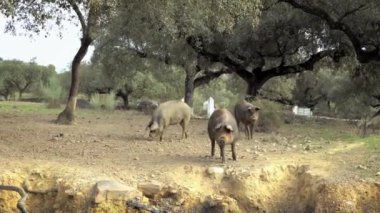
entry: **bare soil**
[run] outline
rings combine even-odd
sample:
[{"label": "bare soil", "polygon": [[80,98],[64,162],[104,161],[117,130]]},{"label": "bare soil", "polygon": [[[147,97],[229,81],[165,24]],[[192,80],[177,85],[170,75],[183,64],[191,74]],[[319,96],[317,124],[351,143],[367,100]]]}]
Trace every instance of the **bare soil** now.
[{"label": "bare soil", "polygon": [[[52,180],[63,179],[78,189],[103,179],[111,179],[133,186],[146,181],[155,180],[185,189],[203,204],[203,211],[215,212],[226,211],[235,212],[244,211],[255,212],[270,211],[299,212],[346,212],[357,211],[380,212],[380,177],[375,174],[380,171],[380,151],[369,151],[363,142],[339,140],[339,135],[356,131],[355,127],[342,123],[313,123],[311,127],[305,127],[306,124],[286,124],[276,133],[255,133],[253,140],[246,140],[243,134],[237,146],[238,161],[232,161],[230,147],[226,149],[227,162],[223,165],[220,158],[210,158],[210,144],[207,133],[207,120],[199,119],[191,119],[188,139],[180,140],[181,132],[180,126],[170,126],[164,134],[164,140],[159,143],[158,138],[150,139],[145,129],[150,117],[138,111],[78,111],[76,125],[58,125],[52,122],[58,116],[53,113],[21,112],[16,105],[11,111],[0,112],[0,176],[3,184],[22,185],[24,179],[36,174],[47,181]],[[206,169],[213,166],[223,167],[230,175],[221,180],[207,178],[202,174]],[[6,200],[18,198],[0,191],[0,209],[17,211]],[[333,128],[334,139],[327,138],[321,134],[325,128]],[[228,203],[228,207],[218,207],[218,200]],[[35,202],[26,204],[30,207],[40,205]],[[60,208],[55,206],[55,213]],[[225,196],[220,199],[216,196]],[[170,209],[175,212],[175,208]]]}]

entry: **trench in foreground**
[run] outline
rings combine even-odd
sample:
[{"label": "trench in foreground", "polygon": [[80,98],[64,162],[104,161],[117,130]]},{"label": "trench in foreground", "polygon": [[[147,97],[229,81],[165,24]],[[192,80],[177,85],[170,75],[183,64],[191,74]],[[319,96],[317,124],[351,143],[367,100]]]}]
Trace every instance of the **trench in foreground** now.
[{"label": "trench in foreground", "polygon": [[[168,183],[154,181],[136,184],[138,186],[126,186],[121,183],[115,185],[115,181],[104,181],[90,182],[68,180],[43,170],[27,173],[5,172],[0,177],[0,184],[20,186],[29,194],[24,206],[31,212],[138,212],[143,209],[173,212],[323,212],[380,212],[380,183],[355,180],[337,181],[327,180],[313,173],[307,165],[288,165],[277,167],[265,168],[253,171],[241,170],[231,167],[187,167],[179,169],[169,174]],[[17,193],[4,190],[0,190],[0,212],[19,212],[16,207],[17,202],[20,197]]]}]

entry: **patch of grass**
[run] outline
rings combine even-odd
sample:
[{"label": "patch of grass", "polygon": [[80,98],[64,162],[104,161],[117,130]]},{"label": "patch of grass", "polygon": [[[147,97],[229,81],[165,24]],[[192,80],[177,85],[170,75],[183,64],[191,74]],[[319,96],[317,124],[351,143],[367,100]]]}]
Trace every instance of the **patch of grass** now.
[{"label": "patch of grass", "polygon": [[368,137],[362,138],[358,141],[364,142],[369,150],[376,151],[380,151],[380,135],[373,135]]},{"label": "patch of grass", "polygon": [[346,123],[342,122],[323,122],[323,123],[316,121],[310,120],[306,120],[302,122],[297,122],[290,124],[284,125],[282,132],[288,132],[292,134],[301,135],[307,136],[312,139],[320,139],[332,141],[345,141],[349,142],[351,141],[360,139],[360,135],[357,135],[357,130],[351,126]]},{"label": "patch of grass", "polygon": [[[0,113],[5,113],[18,114],[16,113],[34,114],[39,115],[39,114],[56,116],[61,112],[63,111],[63,108],[47,108],[45,103],[20,102],[16,101],[17,102],[9,101],[0,101]],[[85,109],[77,109],[75,112],[75,116],[78,117],[96,116],[100,114],[109,113],[112,111],[108,112],[103,110]]]},{"label": "patch of grass", "polygon": [[6,101],[5,101],[1,101],[0,104],[0,112],[15,113],[27,113],[46,114],[55,114],[59,113],[61,109],[50,109],[46,108],[46,105],[42,103],[20,102]]}]

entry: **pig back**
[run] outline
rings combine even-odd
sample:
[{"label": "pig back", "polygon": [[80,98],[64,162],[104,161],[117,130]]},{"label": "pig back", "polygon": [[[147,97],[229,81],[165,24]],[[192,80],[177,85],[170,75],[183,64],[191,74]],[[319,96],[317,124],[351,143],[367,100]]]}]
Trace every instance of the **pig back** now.
[{"label": "pig back", "polygon": [[214,111],[209,120],[208,125],[208,131],[209,137],[211,140],[215,140],[218,136],[216,134],[215,128],[219,125],[228,125],[232,126],[233,130],[232,134],[234,138],[234,142],[238,139],[239,135],[239,131],[238,130],[236,121],[232,113],[226,109],[220,109],[215,111]]},{"label": "pig back", "polygon": [[[250,123],[253,121],[259,120],[258,119],[259,115],[258,111],[256,111],[256,108],[259,108],[257,107],[248,102],[244,100],[242,100],[235,105],[234,111],[235,117],[238,122],[242,122],[246,124]],[[254,112],[250,112],[249,109],[250,108],[253,110],[255,110]]]},{"label": "pig back", "polygon": [[177,124],[184,120],[187,122],[190,120],[192,109],[185,103],[181,101],[168,101],[161,104],[160,105],[155,113],[156,118],[161,120],[161,119],[165,121],[166,125],[172,125]]}]

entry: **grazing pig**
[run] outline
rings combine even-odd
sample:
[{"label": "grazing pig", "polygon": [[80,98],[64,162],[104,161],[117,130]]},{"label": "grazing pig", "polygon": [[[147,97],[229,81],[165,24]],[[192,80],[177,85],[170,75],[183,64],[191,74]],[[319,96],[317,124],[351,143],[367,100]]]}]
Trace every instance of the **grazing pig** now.
[{"label": "grazing pig", "polygon": [[260,108],[251,104],[244,100],[242,100],[235,105],[235,110],[234,108],[235,113],[235,117],[237,122],[238,128],[240,125],[240,123],[242,123],[245,129],[245,135],[246,135],[248,139],[252,139],[252,135],[254,130],[255,130],[256,125],[259,118],[259,112]]},{"label": "grazing pig", "polygon": [[162,141],[163,133],[167,126],[172,125],[180,124],[182,128],[182,138],[187,138],[187,127],[191,118],[192,110],[187,104],[181,101],[176,101],[168,101],[161,104],[158,107],[153,113],[151,120],[146,128],[150,130],[149,136],[153,138],[153,135],[160,135],[160,141]]},{"label": "grazing pig", "polygon": [[215,111],[214,111],[209,120],[208,125],[208,131],[209,137],[211,141],[211,156],[214,156],[215,152],[215,142],[219,144],[220,149],[220,153],[223,164],[225,161],[224,149],[225,145],[231,145],[232,152],[232,156],[233,160],[236,160],[236,155],[235,144],[238,139],[239,135],[237,124],[235,119],[233,115],[226,109],[220,109]]}]

